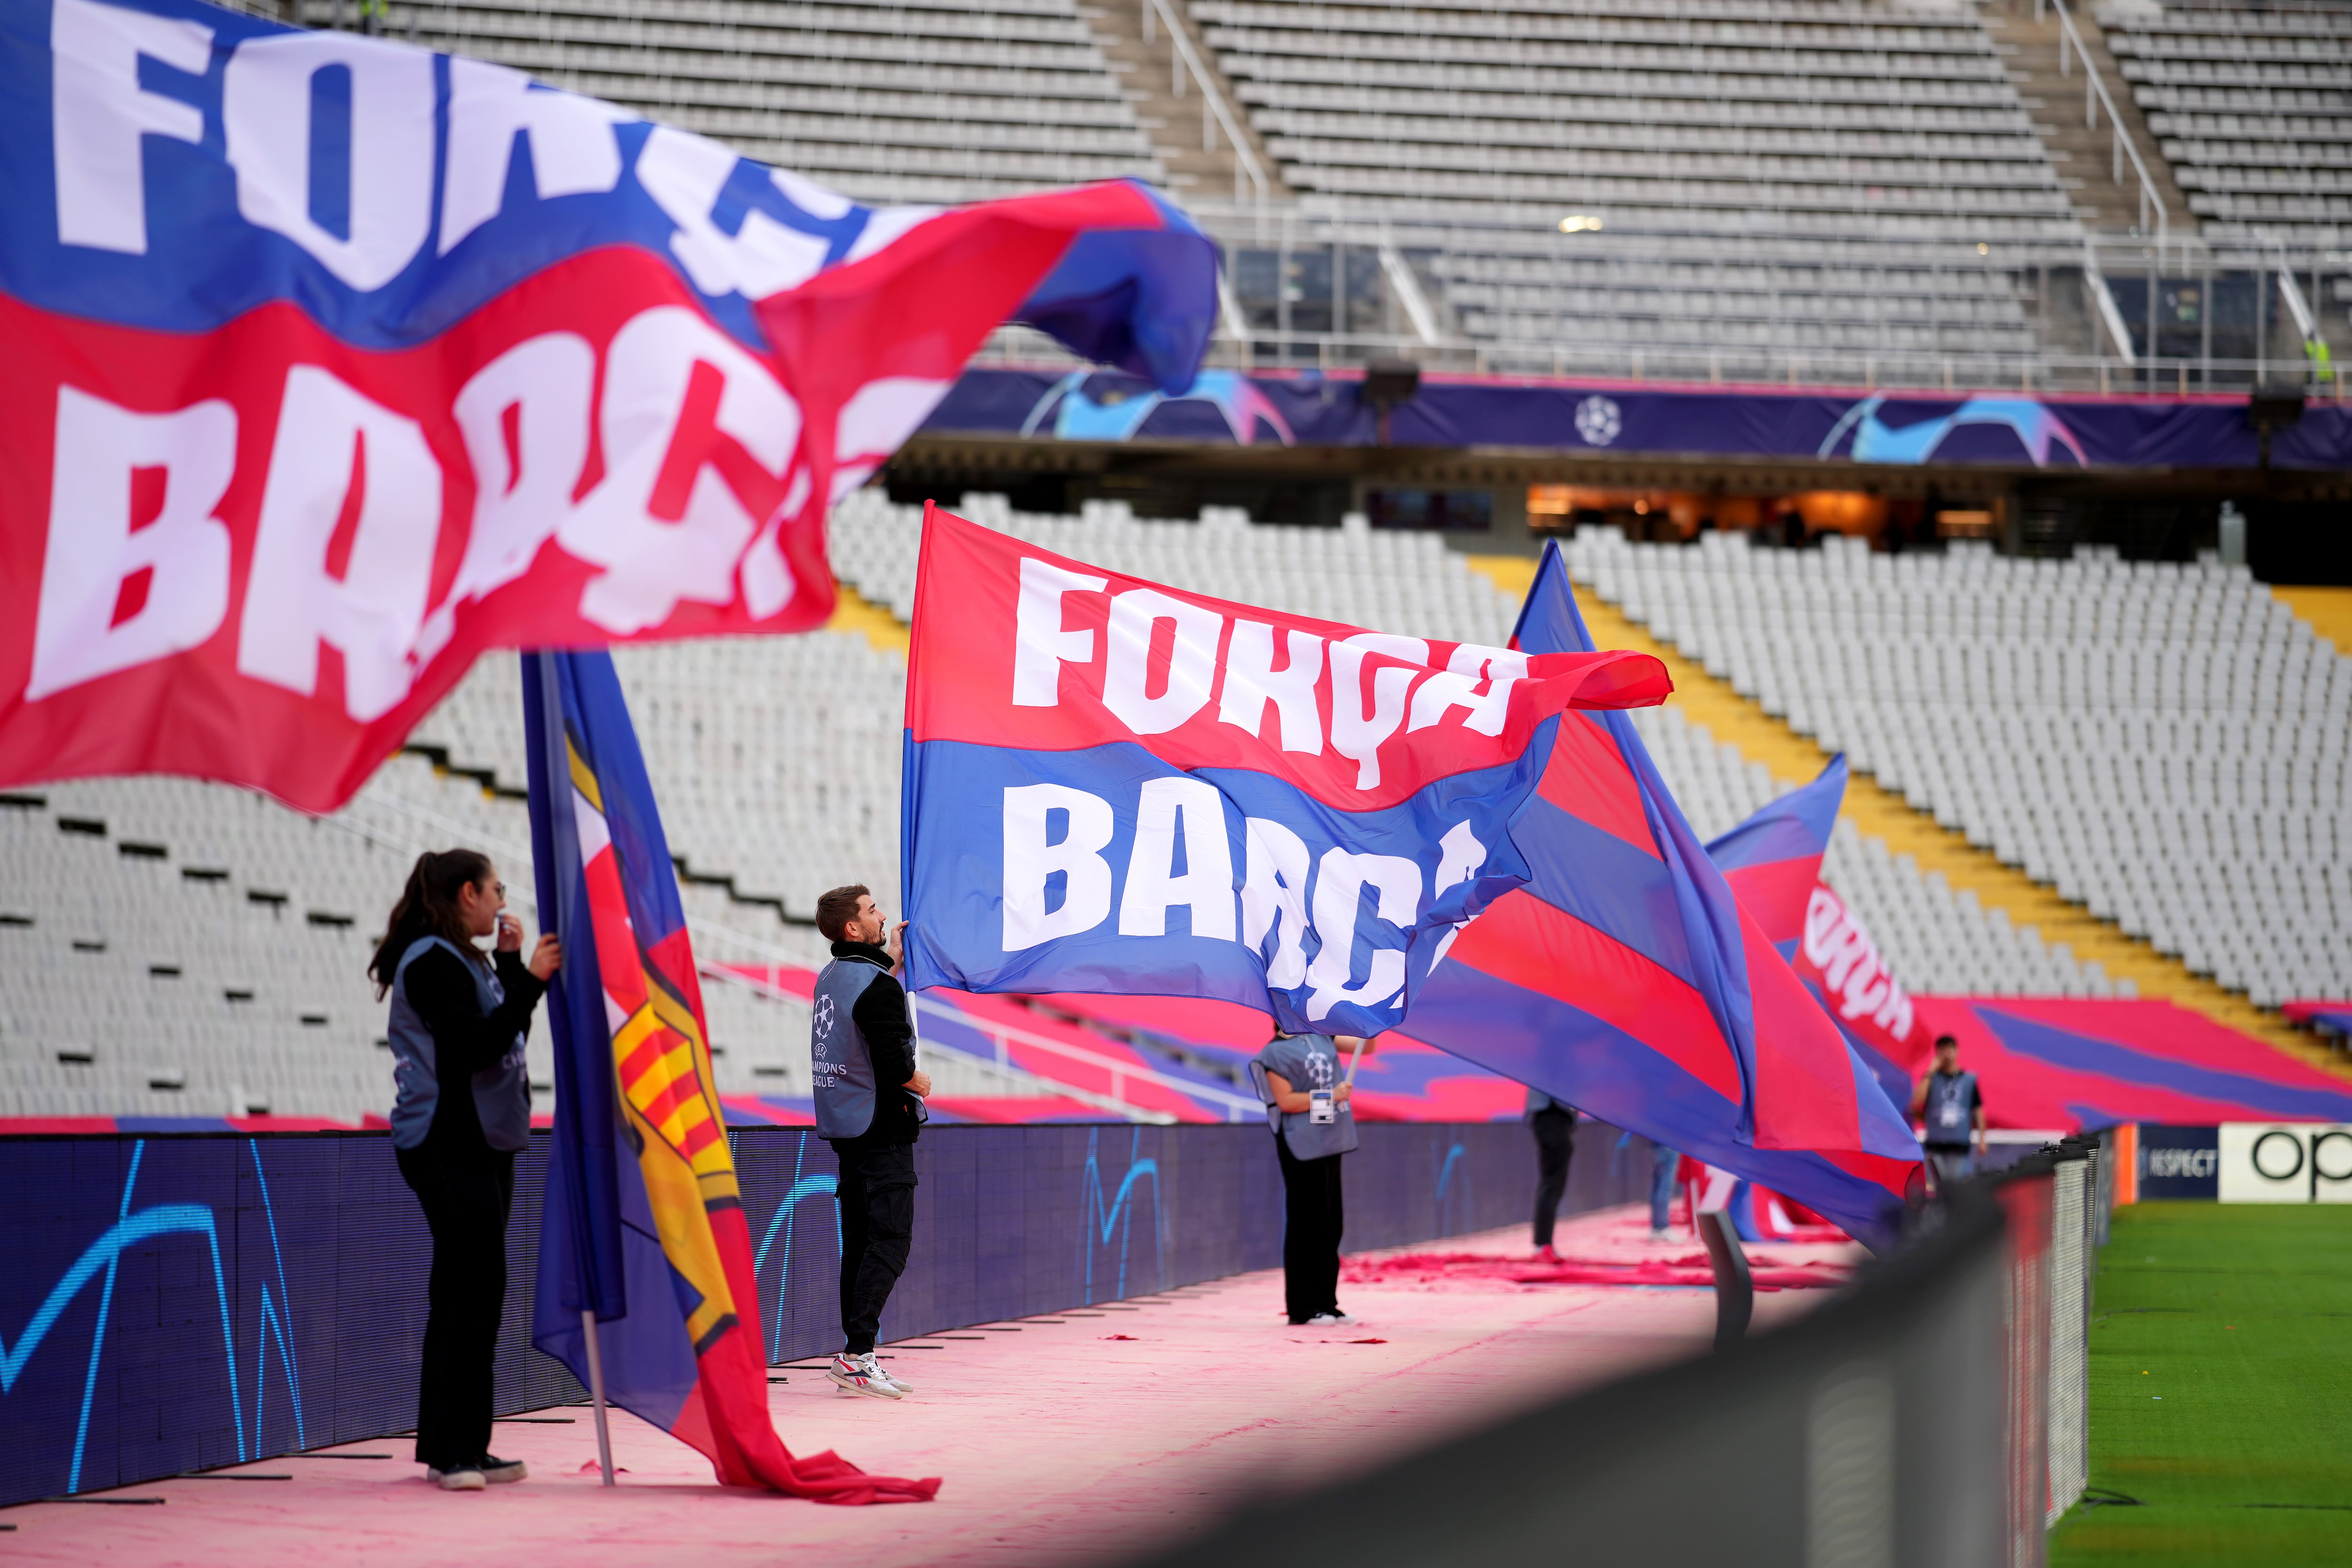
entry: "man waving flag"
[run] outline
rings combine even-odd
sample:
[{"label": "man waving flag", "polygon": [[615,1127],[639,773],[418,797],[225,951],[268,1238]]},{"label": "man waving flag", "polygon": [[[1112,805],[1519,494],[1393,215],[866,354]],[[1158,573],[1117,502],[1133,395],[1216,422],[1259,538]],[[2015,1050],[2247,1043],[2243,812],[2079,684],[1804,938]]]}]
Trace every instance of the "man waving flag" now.
[{"label": "man waving flag", "polygon": [[933,508],[927,512],[909,660],[904,788],[910,984],[973,989],[1207,996],[1264,1009],[1286,1032],[1370,1035],[1402,1023],[1454,927],[1535,873],[1515,826],[1579,709],[1656,704],[1671,689],[1659,661],[1639,653],[1561,653],[1539,656],[1307,620],[1183,592],[1060,557]]},{"label": "man waving flag", "polygon": [[[1605,713],[1567,716],[1533,801],[1513,830],[1535,873],[1463,930],[1417,998],[1412,1034],[1674,1149],[1794,1197],[1875,1248],[1893,1239],[1921,1159],[1915,1138],[1869,1072],[1729,887],[1673,800],[1629,720]],[[1557,544],[1549,544],[1523,612],[1514,644],[1531,655],[1591,649]]]}]

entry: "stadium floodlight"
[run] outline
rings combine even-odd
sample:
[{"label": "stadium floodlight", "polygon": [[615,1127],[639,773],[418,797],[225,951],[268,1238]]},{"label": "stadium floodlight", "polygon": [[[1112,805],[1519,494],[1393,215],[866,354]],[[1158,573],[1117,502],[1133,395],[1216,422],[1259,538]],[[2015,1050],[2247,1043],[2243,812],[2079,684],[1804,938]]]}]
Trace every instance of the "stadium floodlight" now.
[{"label": "stadium floodlight", "polygon": [[1603,220],[1599,214],[1570,214],[1560,220],[1558,226],[1561,233],[1599,232],[1604,227]]}]

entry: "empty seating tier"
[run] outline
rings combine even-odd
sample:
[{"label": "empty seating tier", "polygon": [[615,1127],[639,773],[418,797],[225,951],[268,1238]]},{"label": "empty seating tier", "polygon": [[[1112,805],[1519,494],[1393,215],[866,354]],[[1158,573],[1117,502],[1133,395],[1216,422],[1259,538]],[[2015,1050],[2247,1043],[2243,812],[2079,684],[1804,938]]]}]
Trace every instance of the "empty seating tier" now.
[{"label": "empty seating tier", "polygon": [[2209,238],[2285,238],[2301,244],[2342,245],[2352,236],[2352,11],[2338,5],[2288,9],[2224,6],[2179,9],[2117,5],[2098,13],[2109,47]]},{"label": "empty seating tier", "polygon": [[1874,555],[1861,542],[1832,538],[1818,551],[1753,549],[1743,534],[1705,534],[1696,548],[1629,544],[1614,530],[1586,529],[1571,549],[1577,573],[1740,690],[1981,846],[2261,1005],[2352,990],[2352,773],[2345,759],[2352,720],[2352,664],[2239,568],[2127,562],[2092,549],[2069,561],[2000,558],[1980,545],[1937,554]]},{"label": "empty seating tier", "polygon": [[[567,0],[551,6],[510,0],[396,1],[386,8],[383,31],[442,50],[484,58],[723,141],[740,152],[872,202],[950,202],[1130,174],[1164,184],[1165,172],[1075,0],[958,0],[951,4],[756,3],[752,0]],[[312,26],[344,24],[343,0],[303,0],[303,17]]]},{"label": "empty seating tier", "polygon": [[[488,655],[344,812],[314,822],[246,790],[162,779],[90,781],[19,791],[0,805],[0,1115],[121,1114],[216,1115],[250,1110],[352,1120],[389,1108],[391,1071],[380,1003],[362,972],[382,920],[418,850],[464,842],[487,851],[512,888],[530,886],[516,660]],[[708,961],[821,963],[824,946],[804,922],[824,888],[856,880],[896,894],[904,665],[898,654],[842,632],[623,648],[615,655],[664,816],[698,953]],[[1001,496],[966,496],[964,514],[1078,559],[1200,591],[1357,624],[1495,645],[1508,640],[1517,602],[1430,535],[1260,527],[1237,511],[1209,508],[1200,522],[1139,520],[1123,505],[1096,503],[1078,518],[1019,513]],[[1913,989],[2106,994],[2105,977],[1844,828],[1832,845],[1829,873]],[[740,985],[705,987],[719,1089],[728,1093],[806,1094],[805,1008]],[[1665,779],[1703,834],[1727,829],[1774,793],[1770,777],[1669,708],[1636,716]],[[920,512],[869,488],[837,507],[833,538],[842,577],[904,619],[912,606]],[[932,1071],[975,1074],[942,1092],[1037,1092],[1034,1083],[943,1061]],[[531,1078],[542,1108],[553,1076],[541,1030],[530,1041]],[[1580,546],[1583,566],[1636,572],[1623,553]],[[1814,620],[1777,599],[1790,640],[1811,634]],[[2306,800],[2316,777],[2295,773],[2283,800]]]},{"label": "empty seating tier", "polygon": [[1549,228],[1569,213],[1600,215],[1611,229],[1692,234],[1799,234],[1980,242],[2067,239],[2082,232],[1987,35],[1968,11],[1811,3],[1806,0],[1695,0],[1675,5],[1617,0],[1538,8],[1467,3],[1332,5],[1300,0],[1196,0],[1193,8],[1261,134],[1310,207],[1413,219],[1470,213]]}]

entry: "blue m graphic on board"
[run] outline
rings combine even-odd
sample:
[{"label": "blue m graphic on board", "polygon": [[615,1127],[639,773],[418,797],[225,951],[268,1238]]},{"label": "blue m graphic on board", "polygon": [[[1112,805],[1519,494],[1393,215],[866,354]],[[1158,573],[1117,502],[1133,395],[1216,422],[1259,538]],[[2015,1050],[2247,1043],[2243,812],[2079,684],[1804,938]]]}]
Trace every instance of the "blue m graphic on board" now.
[{"label": "blue m graphic on board", "polygon": [[[227,1272],[222,1260],[221,1228],[211,1207],[194,1203],[168,1203],[132,1208],[147,1145],[143,1139],[133,1145],[114,1223],[75,1259],[47,1292],[12,1343],[0,1333],[0,1396],[14,1392],[28,1366],[82,1291],[95,1282],[99,1286],[96,1319],[88,1351],[65,1489],[69,1493],[80,1490],[93,1408],[123,1256],[173,1237],[202,1238],[205,1250],[194,1259],[200,1280],[210,1283],[217,1312],[236,1456],[240,1462],[268,1450],[263,1434],[268,1407],[268,1370],[273,1352],[290,1413],[294,1448],[307,1448],[298,1357],[292,1342],[288,1290],[273,1207],[256,1139],[247,1140],[271,1258],[259,1289],[249,1381],[252,1397],[249,1423],[241,1388]],[[175,1249],[166,1268],[186,1266]]]},{"label": "blue m graphic on board", "polygon": [[[801,1205],[809,1198],[826,1198],[835,1244],[832,1261],[837,1265],[844,1247],[838,1206],[833,1201],[837,1189],[837,1176],[821,1172],[803,1174],[802,1168],[811,1137],[802,1134],[795,1142],[791,1184],[759,1241],[754,1259],[754,1279],[765,1280],[768,1259],[781,1239],[773,1298],[761,1303],[767,1324],[767,1357],[772,1364],[784,1360],[783,1347],[791,1317],[791,1288],[794,1235]],[[823,1228],[823,1216],[810,1222]]]},{"label": "blue m graphic on board", "polygon": [[1131,1129],[1129,1164],[1113,1196],[1106,1202],[1099,1160],[1099,1128],[1089,1129],[1087,1155],[1080,1195],[1079,1232],[1082,1301],[1095,1301],[1097,1253],[1108,1251],[1114,1232],[1118,1239],[1113,1300],[1127,1295],[1136,1184],[1147,1177],[1150,1180],[1154,1211],[1150,1233],[1154,1249],[1155,1288],[1166,1280],[1164,1208],[1156,1160],[1139,1156],[1140,1127]]}]

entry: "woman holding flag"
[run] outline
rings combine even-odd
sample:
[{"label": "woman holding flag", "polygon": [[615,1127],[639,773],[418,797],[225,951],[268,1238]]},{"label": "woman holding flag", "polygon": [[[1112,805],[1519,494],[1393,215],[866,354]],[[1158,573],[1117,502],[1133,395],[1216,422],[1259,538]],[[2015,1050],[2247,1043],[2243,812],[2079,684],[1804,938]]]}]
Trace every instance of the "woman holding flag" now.
[{"label": "woman holding flag", "polygon": [[[525,965],[519,921],[503,912],[506,890],[487,856],[467,849],[419,856],[369,968],[382,994],[390,993],[389,1041],[394,1056],[397,1099],[390,1119],[398,1167],[423,1207],[433,1242],[428,1318],[422,1349],[415,1458],[443,1490],[470,1490],[526,1479],[525,1465],[489,1455],[493,1364],[506,1288],[505,1234],[512,1203],[515,1155],[528,1145],[530,1108],[524,1054],[530,1017],[562,956],[557,936],[543,933]],[[484,956],[477,943],[495,936],[495,958]]]},{"label": "woman holding flag", "polygon": [[[1277,1035],[1250,1064],[1252,1080],[1267,1109],[1286,1196],[1284,1254],[1286,1312],[1292,1326],[1341,1326],[1354,1322],[1335,1301],[1344,1218],[1340,1159],[1359,1145],[1350,1102],[1356,1064],[1374,1049],[1369,1039],[1315,1035]],[[1349,1058],[1345,1080],[1339,1078],[1339,1057],[1343,1051]]]}]

